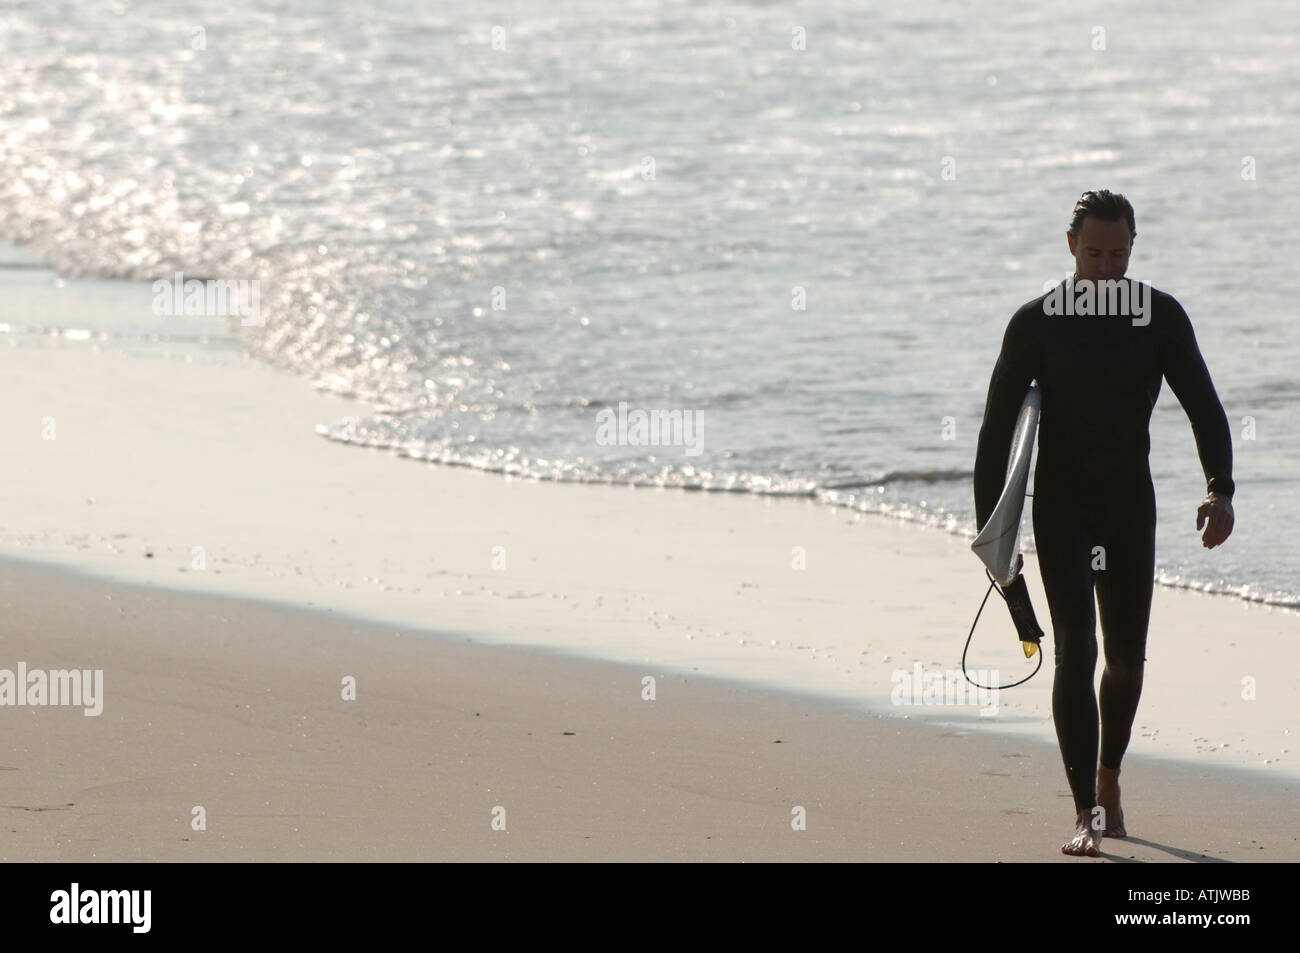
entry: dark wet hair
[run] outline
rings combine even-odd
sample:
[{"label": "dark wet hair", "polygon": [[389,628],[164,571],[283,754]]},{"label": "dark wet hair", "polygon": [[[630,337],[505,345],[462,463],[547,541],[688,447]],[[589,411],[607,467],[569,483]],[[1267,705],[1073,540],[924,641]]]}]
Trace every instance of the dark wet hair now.
[{"label": "dark wet hair", "polygon": [[1113,193],[1104,189],[1084,192],[1076,204],[1068,231],[1071,236],[1077,238],[1085,217],[1090,215],[1108,221],[1113,221],[1125,218],[1132,238],[1136,237],[1135,217],[1132,205],[1123,194]]}]

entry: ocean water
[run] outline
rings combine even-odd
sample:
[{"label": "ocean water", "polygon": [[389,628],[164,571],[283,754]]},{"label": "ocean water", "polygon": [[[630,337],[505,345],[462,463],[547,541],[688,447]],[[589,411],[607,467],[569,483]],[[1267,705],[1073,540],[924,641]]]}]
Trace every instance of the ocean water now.
[{"label": "ocean water", "polygon": [[[1153,417],[1151,462],[1160,508],[1159,579],[1284,605],[1300,605],[1300,423],[1294,255],[1300,220],[1293,178],[1300,163],[1300,10],[1290,3],[1033,4],[926,1],[898,4],[478,3],[146,3],[43,0],[0,8],[0,234],[72,274],[103,278],[257,280],[262,323],[195,337],[182,317],[169,318],[176,338],[232,347],[369,402],[374,414],[322,427],[329,440],[393,448],[412,458],[557,479],[806,496],[973,534],[971,470],[989,377],[1010,314],[1071,269],[1064,233],[1077,194],[1102,186],[1127,193],[1137,208],[1138,237],[1129,273],[1177,296],[1189,313],[1234,431],[1237,530],[1225,547],[1203,551],[1193,523],[1205,486],[1188,420],[1166,386]],[[650,447],[603,439],[600,414],[620,408],[679,412],[698,441]],[[139,314],[93,332],[100,346],[130,348],[158,327],[143,295]],[[75,314],[12,319],[6,332],[19,339],[77,330]]]}]

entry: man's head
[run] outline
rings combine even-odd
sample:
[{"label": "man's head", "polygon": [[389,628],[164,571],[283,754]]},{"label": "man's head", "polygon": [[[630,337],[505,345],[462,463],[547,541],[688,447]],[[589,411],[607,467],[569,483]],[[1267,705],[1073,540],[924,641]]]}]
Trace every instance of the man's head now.
[{"label": "man's head", "polygon": [[1067,234],[1069,249],[1076,262],[1075,278],[1088,281],[1122,278],[1127,270],[1131,250],[1136,233],[1133,207],[1125,196],[1105,190],[1084,192],[1076,204]]}]

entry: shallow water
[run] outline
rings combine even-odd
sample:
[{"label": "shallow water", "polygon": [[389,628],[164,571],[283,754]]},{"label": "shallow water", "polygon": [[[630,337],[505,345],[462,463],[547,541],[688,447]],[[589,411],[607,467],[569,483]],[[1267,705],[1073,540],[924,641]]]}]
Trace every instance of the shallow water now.
[{"label": "shallow water", "polygon": [[[1298,161],[1297,10],[1279,3],[1203,10],[1165,0],[1134,10],[925,1],[898,7],[651,4],[504,4],[494,17],[469,4],[174,3],[165,10],[74,1],[10,5],[0,16],[6,66],[0,73],[0,232],[71,273],[105,277],[257,279],[263,325],[230,328],[246,351],[377,405],[375,415],[329,427],[331,438],[399,448],[416,457],[547,477],[802,495],[972,532],[970,472],[987,383],[1009,315],[1070,268],[1063,231],[1079,191],[1104,186],[1127,192],[1137,205],[1138,239],[1130,273],[1176,295],[1189,312],[1235,433],[1238,532],[1225,548],[1202,551],[1193,516],[1205,487],[1187,419],[1166,387],[1152,421],[1152,465],[1161,512],[1157,567],[1162,580],[1296,605],[1297,478],[1300,474],[1291,242],[1300,230],[1287,171]],[[694,415],[701,451],[600,441],[598,414],[620,405]],[[157,327],[144,297],[138,314],[96,331],[102,346],[131,347]],[[33,315],[10,334],[49,334],[51,317]]]}]

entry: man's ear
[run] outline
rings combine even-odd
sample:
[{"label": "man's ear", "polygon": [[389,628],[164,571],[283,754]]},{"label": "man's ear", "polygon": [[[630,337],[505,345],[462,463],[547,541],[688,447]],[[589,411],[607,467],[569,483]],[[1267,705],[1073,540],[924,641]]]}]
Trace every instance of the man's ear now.
[{"label": "man's ear", "polygon": [[1075,238],[1067,229],[1067,242],[1069,250],[1072,256],[1076,255],[1075,248]]}]

